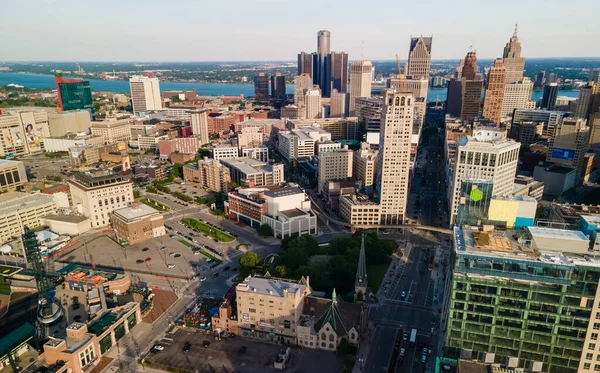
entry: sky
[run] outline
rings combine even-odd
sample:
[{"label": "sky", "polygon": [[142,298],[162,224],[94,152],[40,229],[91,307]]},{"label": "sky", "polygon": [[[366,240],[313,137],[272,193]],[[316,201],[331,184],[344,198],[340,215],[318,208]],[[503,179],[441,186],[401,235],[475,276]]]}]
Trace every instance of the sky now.
[{"label": "sky", "polygon": [[600,27],[597,22],[600,6],[599,0],[510,0],[494,1],[468,0],[292,0],[19,0],[0,0],[0,33],[2,37],[0,61],[293,61],[299,51],[312,52],[316,50],[316,34],[319,29],[331,30],[331,49],[349,53],[350,59],[393,60],[398,53],[401,59],[407,59],[410,35],[433,36],[432,59],[462,59],[472,44],[479,58],[501,58],[504,45],[512,35],[516,22],[524,57],[600,57]]}]

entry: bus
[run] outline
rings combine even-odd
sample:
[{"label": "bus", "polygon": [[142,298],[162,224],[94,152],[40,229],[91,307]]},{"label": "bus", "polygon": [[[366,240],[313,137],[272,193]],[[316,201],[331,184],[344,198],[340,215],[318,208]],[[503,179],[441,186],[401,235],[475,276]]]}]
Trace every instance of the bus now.
[{"label": "bus", "polygon": [[412,329],[411,332],[409,341],[410,345],[414,345],[416,341],[417,331],[416,329]]}]

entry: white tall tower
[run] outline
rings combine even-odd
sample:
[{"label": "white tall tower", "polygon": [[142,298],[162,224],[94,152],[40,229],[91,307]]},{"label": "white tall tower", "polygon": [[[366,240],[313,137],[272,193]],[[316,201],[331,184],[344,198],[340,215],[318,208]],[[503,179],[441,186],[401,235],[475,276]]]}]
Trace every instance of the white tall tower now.
[{"label": "white tall tower", "polygon": [[134,113],[142,112],[150,110],[162,110],[162,103],[158,78],[151,78],[143,76],[132,76],[130,79],[130,89],[132,97],[132,104]]},{"label": "white tall tower", "polygon": [[201,145],[209,144],[210,142],[208,130],[208,115],[206,109],[199,110],[190,111],[191,115],[191,125],[193,134],[198,138],[200,146]]},{"label": "white tall tower", "polygon": [[373,67],[371,61],[360,61],[358,62],[353,62],[350,67],[350,83],[349,116],[355,116],[355,100],[359,97],[371,97],[371,86],[373,75]]},{"label": "white tall tower", "polygon": [[320,118],[322,112],[321,95],[321,91],[317,87],[313,86],[313,89],[308,90],[306,93],[305,98],[306,114],[305,118],[308,119]]}]

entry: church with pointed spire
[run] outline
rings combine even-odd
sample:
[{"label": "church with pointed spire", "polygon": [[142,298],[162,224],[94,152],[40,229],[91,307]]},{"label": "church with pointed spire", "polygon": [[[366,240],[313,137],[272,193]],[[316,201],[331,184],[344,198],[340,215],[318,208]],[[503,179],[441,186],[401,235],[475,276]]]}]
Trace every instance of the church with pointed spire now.
[{"label": "church with pointed spire", "polygon": [[354,296],[354,303],[367,303],[367,292],[368,280],[366,268],[365,241],[365,234],[362,235],[361,245],[357,270],[356,274]]}]

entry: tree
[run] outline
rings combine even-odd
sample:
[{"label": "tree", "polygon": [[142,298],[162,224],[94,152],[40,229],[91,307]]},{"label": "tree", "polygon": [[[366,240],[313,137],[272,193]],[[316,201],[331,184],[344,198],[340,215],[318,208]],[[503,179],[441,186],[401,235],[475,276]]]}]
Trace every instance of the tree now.
[{"label": "tree", "polygon": [[267,224],[261,224],[259,228],[258,227],[258,232],[261,237],[273,237],[274,233],[272,227]]},{"label": "tree", "polygon": [[139,198],[141,194],[139,190],[134,190],[133,193],[134,199],[135,199]]},{"label": "tree", "polygon": [[170,173],[174,178],[183,178],[183,165],[179,163],[174,163]]},{"label": "tree", "polygon": [[249,252],[244,253],[240,258],[240,265],[244,267],[255,267],[259,264],[260,260],[257,254],[249,251]]},{"label": "tree", "polygon": [[240,187],[240,185],[239,184],[235,182],[231,182],[230,184],[231,188],[236,189]]},{"label": "tree", "polygon": [[308,261],[309,257],[309,252],[303,247],[299,245],[291,245],[286,251],[281,254],[282,259],[285,265],[292,270],[295,270],[302,266],[306,265]]},{"label": "tree", "polygon": [[295,249],[297,248],[302,250],[306,252],[308,256],[315,255],[318,251],[318,244],[314,237],[307,235],[303,235],[293,239],[289,242],[287,250],[291,249]]},{"label": "tree", "polygon": [[284,278],[288,275],[288,271],[287,267],[283,265],[278,265],[280,266],[276,266],[274,270],[277,276],[280,277]]},{"label": "tree", "polygon": [[208,149],[203,148],[199,148],[198,151],[199,158],[202,159],[205,157],[209,157],[211,155],[211,151]]}]

